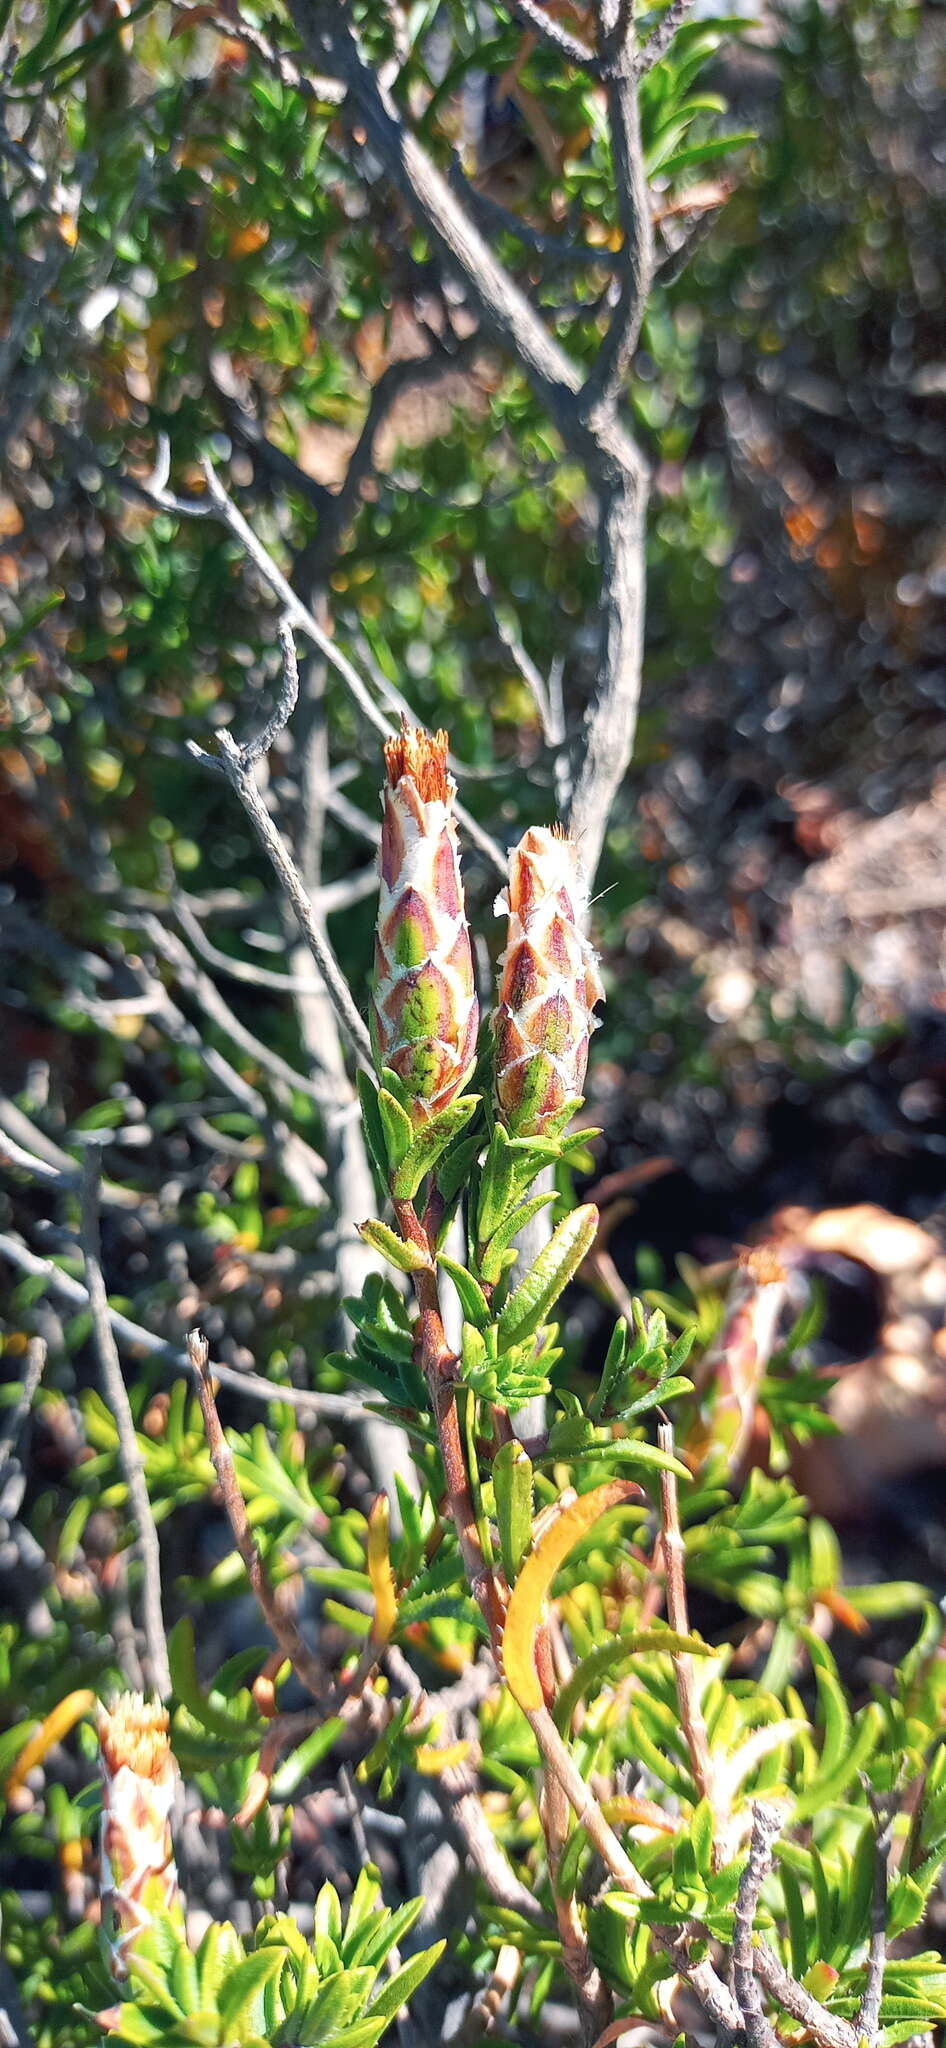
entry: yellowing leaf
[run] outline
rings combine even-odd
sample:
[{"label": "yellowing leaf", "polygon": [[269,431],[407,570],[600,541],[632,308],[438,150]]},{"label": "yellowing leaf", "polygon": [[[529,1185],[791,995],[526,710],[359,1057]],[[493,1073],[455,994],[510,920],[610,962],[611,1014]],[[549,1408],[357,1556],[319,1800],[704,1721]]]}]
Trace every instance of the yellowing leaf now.
[{"label": "yellowing leaf", "polygon": [[503,1672],[513,1696],[525,1711],[535,1711],[543,1706],[543,1696],[535,1664],[535,1640],[544,1600],[565,1557],[605,1511],[643,1497],[636,1483],[617,1479],[608,1482],[579,1497],[552,1522],[520,1570],[507,1610],[503,1641]]},{"label": "yellowing leaf", "polygon": [[447,1769],[456,1767],[463,1763],[469,1753],[470,1745],[468,1741],[462,1739],[441,1748],[428,1744],[422,1744],[418,1746],[413,1759],[415,1769],[422,1775],[439,1775]]},{"label": "yellowing leaf", "polygon": [[29,1739],[19,1754],[8,1778],[5,1790],[8,1799],[21,1787],[30,1771],[45,1758],[51,1748],[69,1732],[78,1720],[91,1711],[96,1703],[95,1695],[86,1688],[72,1692],[55,1707]]},{"label": "yellowing leaf", "polygon": [[389,1535],[390,1510],[387,1494],[378,1494],[369,1514],[367,1548],[367,1568],[375,1604],[372,1634],[377,1642],[387,1642],[395,1625],[397,1614],[396,1588],[390,1560]]}]

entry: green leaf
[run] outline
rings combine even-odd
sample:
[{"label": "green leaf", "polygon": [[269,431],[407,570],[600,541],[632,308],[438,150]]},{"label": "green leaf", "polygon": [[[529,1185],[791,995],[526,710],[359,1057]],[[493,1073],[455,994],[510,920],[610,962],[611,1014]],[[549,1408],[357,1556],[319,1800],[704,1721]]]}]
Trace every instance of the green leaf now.
[{"label": "green leaf", "polygon": [[597,1232],[598,1212],[593,1204],[585,1204],[564,1218],[502,1311],[499,1322],[499,1335],[503,1349],[522,1342],[537,1330],[591,1248]]},{"label": "green leaf", "polygon": [[479,1270],[485,1284],[495,1285],[501,1277],[504,1268],[503,1255],[509,1247],[512,1241],[536,1214],[556,1200],[555,1189],[531,1197],[528,1201],[514,1208],[511,1213],[493,1234],[479,1256]]},{"label": "green leaf", "polygon": [[447,1147],[438,1164],[437,1183],[439,1191],[448,1210],[461,1189],[467,1185],[482,1143],[482,1136],[477,1130],[468,1136],[459,1138]]},{"label": "green leaf", "polygon": [[237,2038],[262,2019],[261,1998],[265,1987],[279,1975],[287,1959],[287,1950],[279,1945],[258,1949],[237,1965],[227,1978],[219,1997],[219,2010],[221,2033],[224,2040],[231,2031],[237,2031]]},{"label": "green leaf", "polygon": [[575,1460],[602,1459],[615,1460],[620,1464],[636,1464],[646,1470],[664,1470],[672,1472],[684,1482],[691,1485],[693,1476],[689,1468],[672,1454],[646,1440],[612,1438],[607,1441],[584,1446],[575,1451]]},{"label": "green leaf", "polygon": [[406,2003],[435,1966],[446,1947],[446,1941],[440,1941],[431,1948],[412,1957],[391,1975],[381,1992],[373,2001],[369,2009],[371,2017],[380,2016],[391,2019]]},{"label": "green leaf", "polygon": [[364,1130],[369,1151],[382,1181],[386,1184],[389,1170],[388,1151],[385,1126],[379,1109],[378,1089],[368,1074],[359,1069],[356,1077]]},{"label": "green leaf", "polygon": [[275,1774],[272,1782],[271,1797],[277,1804],[291,1799],[300,1783],[311,1773],[329,1752],[343,1731],[345,1724],[340,1717],[331,1717],[292,1751]]},{"label": "green leaf", "polygon": [[614,1669],[648,1653],[685,1654],[708,1657],[714,1654],[711,1648],[698,1636],[678,1634],[662,1624],[621,1635],[596,1647],[578,1664],[561,1690],[555,1703],[554,1716],[561,1733],[566,1734],[576,1707],[589,1690],[597,1687]]},{"label": "green leaf", "polygon": [[386,1175],[396,1170],[409,1152],[414,1136],[413,1126],[408,1115],[393,1095],[383,1087],[378,1093],[377,1102],[379,1115],[384,1135],[387,1154],[384,1170]]},{"label": "green leaf", "polygon": [[441,1251],[437,1256],[437,1262],[448,1275],[456,1290],[465,1320],[476,1328],[485,1329],[491,1321],[490,1306],[478,1282],[468,1270],[458,1262]]},{"label": "green leaf", "polygon": [[609,1344],[601,1374],[599,1385],[589,1405],[588,1414],[596,1422],[602,1413],[613,1385],[623,1367],[628,1329],[627,1321],[622,1316],[615,1325]]},{"label": "green leaf", "polygon": [[669,177],[686,168],[699,167],[723,157],[736,150],[749,146],[758,139],[757,131],[752,130],[708,139],[700,143],[681,148],[662,161],[659,167],[662,176]]},{"label": "green leaf", "polygon": [[408,1150],[392,1174],[391,1189],[394,1200],[413,1200],[424,1177],[434,1166],[446,1148],[469,1121],[479,1107],[479,1096],[458,1097],[451,1105],[417,1131]]},{"label": "green leaf", "polygon": [[429,1256],[421,1247],[403,1239],[388,1226],[378,1219],[373,1219],[359,1225],[359,1235],[395,1268],[405,1273],[432,1270]]},{"label": "green leaf", "polygon": [[259,1748],[265,1731],[257,1719],[255,1726],[212,1705],[201,1688],[197,1675],[193,1621],[187,1616],[181,1616],[168,1639],[169,1664],[174,1693],[200,1725],[226,1742],[234,1750],[248,1754]]},{"label": "green leaf", "polygon": [[799,1821],[811,1819],[818,1813],[839,1800],[856,1774],[864,1768],[884,1732],[884,1716],[879,1704],[873,1703],[859,1715],[854,1737],[835,1770],[829,1774],[818,1774],[813,1783],[797,1801],[796,1817]]},{"label": "green leaf", "polygon": [[514,1584],[522,1560],[531,1544],[533,1512],[533,1484],[532,1463],[520,1442],[514,1440],[501,1445],[493,1460],[492,1477],[503,1567],[509,1584]]},{"label": "green leaf", "polygon": [[234,1927],[228,1922],[210,1924],[200,1942],[196,1956],[199,1979],[199,1999],[201,2006],[217,2008],[220,1988],[231,1969],[242,1956],[242,1946]]}]

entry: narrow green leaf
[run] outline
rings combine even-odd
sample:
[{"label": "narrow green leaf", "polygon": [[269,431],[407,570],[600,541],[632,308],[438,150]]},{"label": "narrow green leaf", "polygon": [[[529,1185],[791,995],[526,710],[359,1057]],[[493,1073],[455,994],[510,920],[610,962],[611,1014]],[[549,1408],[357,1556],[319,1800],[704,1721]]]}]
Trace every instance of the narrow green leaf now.
[{"label": "narrow green leaf", "polygon": [[436,1261],[448,1275],[456,1290],[465,1320],[476,1328],[485,1329],[491,1321],[490,1306],[478,1282],[465,1267],[441,1251]]},{"label": "narrow green leaf", "polygon": [[493,1461],[492,1476],[503,1567],[509,1584],[514,1584],[522,1559],[531,1545],[533,1510],[533,1486],[532,1463],[520,1442],[511,1441],[501,1445]]},{"label": "narrow green leaf", "polygon": [[386,1134],[378,1103],[378,1090],[374,1082],[363,1070],[359,1070],[356,1077],[364,1131],[368,1148],[378,1173],[386,1184],[389,1170]]},{"label": "narrow green leaf", "polygon": [[500,1340],[504,1348],[520,1343],[537,1330],[591,1248],[597,1231],[599,1213],[593,1204],[585,1204],[564,1218],[502,1311],[499,1323]]},{"label": "narrow green leaf", "polygon": [[398,1168],[410,1149],[414,1134],[409,1116],[389,1090],[383,1088],[378,1091],[377,1105],[386,1145],[387,1156],[384,1169],[385,1173],[392,1172]]},{"label": "narrow green leaf", "polygon": [[172,1631],[168,1641],[169,1664],[174,1693],[200,1725],[243,1754],[259,1748],[264,1732],[258,1721],[255,1726],[212,1705],[201,1688],[197,1674],[193,1623],[188,1616],[182,1616]]},{"label": "narrow green leaf", "polygon": [[288,1953],[284,1947],[273,1946],[263,1948],[246,1957],[229,1975],[220,1994],[219,2009],[221,2036],[224,2041],[234,2031],[240,2039],[262,2014],[257,2015],[255,2008],[266,1985],[281,1972]]},{"label": "narrow green leaf", "polygon": [[494,1233],[480,1255],[479,1262],[480,1275],[486,1284],[495,1285],[501,1277],[504,1266],[503,1255],[509,1247],[512,1241],[534,1216],[556,1199],[555,1189],[531,1197],[528,1201],[516,1207]]},{"label": "narrow green leaf", "polygon": [[290,1800],[300,1784],[317,1766],[329,1752],[343,1731],[345,1724],[338,1716],[331,1718],[309,1736],[291,1752],[273,1778],[270,1796],[278,1803]]},{"label": "narrow green leaf", "polygon": [[394,1198],[398,1200],[412,1200],[425,1176],[434,1166],[446,1148],[469,1121],[479,1107],[479,1096],[459,1097],[452,1104],[415,1133],[410,1146],[392,1174],[391,1187]]},{"label": "narrow green leaf", "polygon": [[555,1719],[561,1733],[567,1733],[575,1708],[588,1691],[618,1668],[647,1653],[687,1654],[705,1657],[713,1655],[712,1649],[698,1636],[678,1634],[663,1625],[615,1637],[599,1645],[583,1658],[559,1693],[554,1709]]},{"label": "narrow green leaf", "polygon": [[371,2017],[392,2018],[409,2000],[437,1963],[446,1946],[446,1941],[440,1941],[431,1948],[412,1957],[390,1976],[380,1993],[372,2002],[369,2012]]},{"label": "narrow green leaf", "polygon": [[624,1363],[628,1326],[625,1318],[621,1317],[615,1325],[609,1344],[598,1387],[589,1404],[588,1412],[592,1420],[596,1421],[600,1418],[614,1383]]},{"label": "narrow green leaf", "polygon": [[359,1235],[395,1268],[405,1273],[411,1273],[431,1269],[430,1259],[420,1246],[407,1242],[388,1226],[378,1219],[370,1219],[359,1226]]}]

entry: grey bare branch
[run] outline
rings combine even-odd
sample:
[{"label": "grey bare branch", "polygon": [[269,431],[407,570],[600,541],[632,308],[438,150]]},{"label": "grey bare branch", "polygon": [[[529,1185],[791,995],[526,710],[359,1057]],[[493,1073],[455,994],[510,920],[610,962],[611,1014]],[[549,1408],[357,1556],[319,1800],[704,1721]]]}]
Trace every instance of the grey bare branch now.
[{"label": "grey bare branch", "polygon": [[151,1686],[164,1701],[171,1695],[171,1679],[163,1615],[159,1543],[133,1417],[112,1324],[101,1261],[99,1210],[100,1159],[96,1151],[90,1148],[84,1159],[81,1193],[82,1239],[88,1301],[105,1399],[116,1423],[120,1460],[126,1483],[142,1566],[142,1618]]}]

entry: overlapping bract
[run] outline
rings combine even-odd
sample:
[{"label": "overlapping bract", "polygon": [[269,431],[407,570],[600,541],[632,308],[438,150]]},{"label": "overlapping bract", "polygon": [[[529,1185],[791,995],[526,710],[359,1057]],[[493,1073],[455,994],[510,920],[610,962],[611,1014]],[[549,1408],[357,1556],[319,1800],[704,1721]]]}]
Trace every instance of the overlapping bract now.
[{"label": "overlapping bract", "polygon": [[380,862],[381,880],[376,946],[372,1028],[378,1065],[391,1069],[403,1085],[414,1124],[424,1123],[456,1099],[474,1064],[479,1017],[452,807],[456,788],[447,769],[447,736],[406,727],[385,746],[386,769]]},{"label": "overlapping bract", "polygon": [[112,1710],[100,1709],[99,1734],[103,1789],[101,1833],[102,1926],[111,1974],[118,1985],[127,1981],[130,1952],[156,1911],[173,1914],[180,1912],[178,1883],[171,1836],[171,1816],[177,1783],[177,1769],[170,1749],[167,1712],[161,1706],[146,1702],[139,1693],[122,1693]]},{"label": "overlapping bract", "polygon": [[588,900],[574,843],[557,830],[541,827],[528,830],[510,856],[509,885],[496,904],[508,914],[507,943],[501,959],[501,978],[495,1023],[497,1100],[505,1125],[514,1136],[540,1136],[550,1119],[582,1093],[591,1031],[596,1025],[591,1011],[603,994],[595,955],[583,932]]}]

